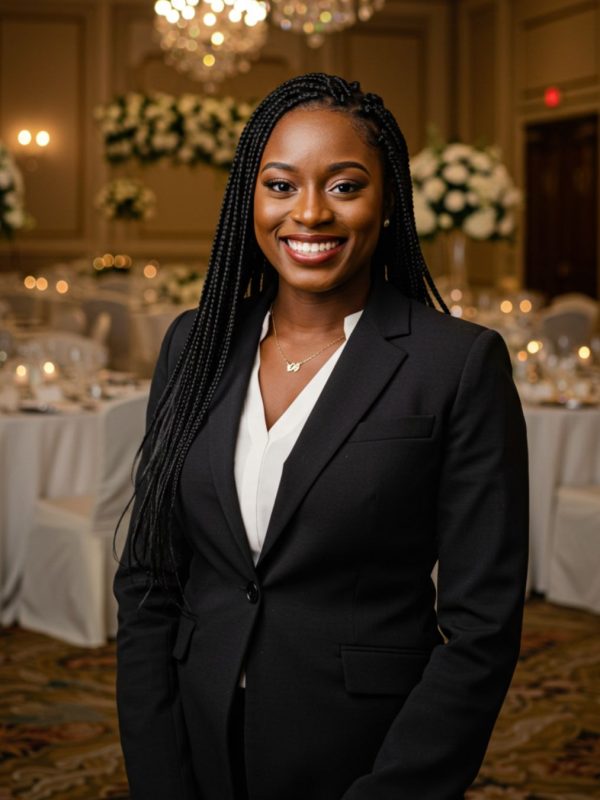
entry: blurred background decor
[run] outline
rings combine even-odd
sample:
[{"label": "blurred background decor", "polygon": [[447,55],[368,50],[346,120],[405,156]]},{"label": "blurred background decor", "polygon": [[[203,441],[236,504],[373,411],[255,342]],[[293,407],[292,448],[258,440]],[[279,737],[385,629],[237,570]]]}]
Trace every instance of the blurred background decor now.
[{"label": "blurred background decor", "polygon": [[253,109],[253,104],[235,101],[232,97],[213,98],[189,93],[177,98],[164,92],[148,96],[134,92],[118,97],[106,106],[97,106],[95,116],[100,126],[104,140],[105,156],[110,163],[119,164],[135,159],[143,164],[169,159],[175,164],[193,165],[201,162],[223,169],[229,169],[240,134]]},{"label": "blurred background decor", "polygon": [[143,184],[142,180],[126,177],[120,177],[112,180],[100,190],[96,198],[96,206],[108,220],[147,220],[154,216],[156,204],[156,196],[154,192]]},{"label": "blurred background decor", "polygon": [[445,273],[438,282],[440,290],[457,309],[471,302],[468,273],[467,254],[467,239],[479,241],[510,240],[515,236],[516,214],[522,202],[522,192],[517,189],[502,160],[499,149],[494,146],[476,146],[459,142],[444,143],[433,130],[428,146],[411,159],[415,212],[418,234],[425,239],[441,238]]},{"label": "blurred background decor", "polygon": [[25,189],[21,172],[13,156],[4,144],[0,140],[0,235],[11,239],[17,232],[32,226],[33,220],[26,210],[25,205]]}]

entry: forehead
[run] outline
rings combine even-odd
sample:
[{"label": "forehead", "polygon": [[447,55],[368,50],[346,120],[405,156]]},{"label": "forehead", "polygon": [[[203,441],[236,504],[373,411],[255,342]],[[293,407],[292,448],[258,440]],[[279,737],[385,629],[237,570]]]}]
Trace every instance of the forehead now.
[{"label": "forehead", "polygon": [[361,160],[368,166],[380,163],[380,156],[378,151],[367,143],[364,133],[360,131],[348,113],[324,109],[294,109],[283,116],[276,124],[266,144],[261,161],[261,165],[269,161],[280,161],[300,166],[305,162],[320,161],[335,162],[347,160]]}]

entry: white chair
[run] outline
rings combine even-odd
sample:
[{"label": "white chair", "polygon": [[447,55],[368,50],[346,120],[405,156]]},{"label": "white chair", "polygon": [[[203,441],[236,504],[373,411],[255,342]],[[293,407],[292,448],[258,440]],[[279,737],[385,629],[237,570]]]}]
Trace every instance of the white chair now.
[{"label": "white chair", "polygon": [[129,370],[131,366],[130,325],[130,308],[125,298],[115,293],[100,294],[96,297],[83,300],[82,306],[88,321],[90,332],[98,316],[102,313],[107,313],[111,319],[111,324],[107,342],[109,353],[109,366],[117,370]]},{"label": "white chair", "polygon": [[550,559],[547,599],[558,604],[581,608],[600,613],[600,486],[588,486],[586,487],[560,487],[556,493],[556,508],[552,551]]},{"label": "white chair", "polygon": [[[99,646],[116,634],[116,604],[111,591],[116,564],[111,548],[116,524],[132,492],[131,469],[135,453],[143,437],[147,395],[138,395],[111,404],[100,413],[101,434],[96,490],[92,495],[38,500],[27,546],[18,623],[24,628],[43,633],[79,646]],[[119,539],[124,541],[128,518],[121,522],[123,534]]]},{"label": "white chair", "polygon": [[572,350],[578,346],[589,342],[596,322],[596,316],[590,312],[589,308],[576,307],[569,304],[561,304],[556,306],[551,306],[540,312],[539,319],[540,332],[542,337],[549,339],[557,350]]},{"label": "white chair", "polygon": [[111,327],[112,321],[110,314],[105,311],[101,311],[96,317],[90,327],[90,338],[103,346],[107,346],[108,339]]}]

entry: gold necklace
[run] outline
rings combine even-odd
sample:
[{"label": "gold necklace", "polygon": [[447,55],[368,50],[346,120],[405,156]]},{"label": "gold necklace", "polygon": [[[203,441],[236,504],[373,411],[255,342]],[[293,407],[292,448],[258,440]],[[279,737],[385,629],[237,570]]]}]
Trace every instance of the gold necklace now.
[{"label": "gold necklace", "polygon": [[345,334],[333,340],[316,352],[301,361],[289,361],[283,352],[278,339],[275,323],[274,315],[272,307],[270,311],[276,345],[281,355],[287,366],[286,369],[287,372],[298,372],[301,366],[314,358],[335,344],[345,339]]}]

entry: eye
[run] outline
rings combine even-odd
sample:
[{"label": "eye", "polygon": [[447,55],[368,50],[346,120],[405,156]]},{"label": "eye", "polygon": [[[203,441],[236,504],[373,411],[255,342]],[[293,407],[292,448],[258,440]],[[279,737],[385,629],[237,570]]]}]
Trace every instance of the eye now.
[{"label": "eye", "polygon": [[273,179],[265,182],[265,186],[277,193],[286,193],[292,190],[292,185],[287,181],[279,179]]},{"label": "eye", "polygon": [[339,183],[332,187],[332,191],[341,194],[350,194],[355,192],[361,189],[362,185],[358,183],[351,181],[343,181]]}]

